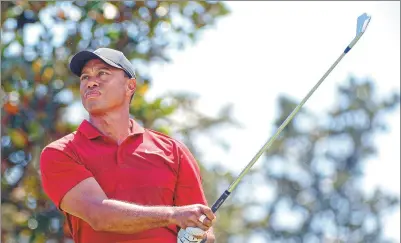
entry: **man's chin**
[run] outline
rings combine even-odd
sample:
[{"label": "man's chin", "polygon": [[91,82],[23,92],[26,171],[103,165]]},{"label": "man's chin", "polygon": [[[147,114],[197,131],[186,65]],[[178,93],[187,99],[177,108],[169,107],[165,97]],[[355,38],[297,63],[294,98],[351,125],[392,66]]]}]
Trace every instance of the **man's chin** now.
[{"label": "man's chin", "polygon": [[100,107],[90,106],[89,107],[85,107],[86,111],[92,116],[96,116],[104,114],[107,112],[107,109],[103,108],[105,107]]}]

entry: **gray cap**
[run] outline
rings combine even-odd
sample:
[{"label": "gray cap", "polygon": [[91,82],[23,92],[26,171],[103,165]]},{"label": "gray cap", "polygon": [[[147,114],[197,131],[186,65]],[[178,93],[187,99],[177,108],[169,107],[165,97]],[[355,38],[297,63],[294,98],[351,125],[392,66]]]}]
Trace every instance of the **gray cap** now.
[{"label": "gray cap", "polygon": [[136,77],[134,68],[130,61],[128,60],[122,52],[113,49],[107,48],[100,48],[94,51],[89,51],[87,50],[79,52],[73,56],[70,62],[70,68],[73,73],[79,77],[85,64],[89,61],[93,59],[99,59],[112,66],[121,69],[125,71],[130,78],[134,78]]}]

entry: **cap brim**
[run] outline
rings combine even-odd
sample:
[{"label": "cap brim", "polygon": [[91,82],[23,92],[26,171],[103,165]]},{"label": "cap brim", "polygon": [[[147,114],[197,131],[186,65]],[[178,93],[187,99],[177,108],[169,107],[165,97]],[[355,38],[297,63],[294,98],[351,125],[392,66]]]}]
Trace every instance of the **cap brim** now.
[{"label": "cap brim", "polygon": [[76,76],[80,77],[84,66],[87,62],[93,59],[99,59],[112,66],[120,69],[124,69],[118,65],[110,60],[104,57],[98,55],[90,51],[81,51],[74,55],[70,62],[70,69]]}]

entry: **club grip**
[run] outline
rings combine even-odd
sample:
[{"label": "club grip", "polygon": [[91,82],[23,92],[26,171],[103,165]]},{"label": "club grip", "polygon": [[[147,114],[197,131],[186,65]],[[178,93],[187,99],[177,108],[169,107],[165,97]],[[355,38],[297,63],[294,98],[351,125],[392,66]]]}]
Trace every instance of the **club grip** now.
[{"label": "club grip", "polygon": [[218,198],[212,206],[211,209],[213,212],[214,213],[216,212],[226,199],[227,199],[231,192],[227,191],[226,189],[223,194]]},{"label": "club grip", "polygon": [[[212,206],[211,209],[213,212],[214,213],[216,212],[223,203],[229,196],[231,192],[230,192],[226,190],[225,190],[223,194],[218,198]],[[205,239],[201,241],[201,243],[205,243],[206,241],[206,239]]]}]

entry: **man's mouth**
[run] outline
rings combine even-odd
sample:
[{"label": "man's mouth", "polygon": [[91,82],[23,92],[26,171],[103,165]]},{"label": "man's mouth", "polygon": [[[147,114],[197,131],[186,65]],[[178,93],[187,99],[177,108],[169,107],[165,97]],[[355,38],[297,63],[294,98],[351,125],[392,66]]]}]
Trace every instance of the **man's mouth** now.
[{"label": "man's mouth", "polygon": [[85,98],[90,98],[99,96],[102,94],[98,91],[89,91],[85,93]]}]

